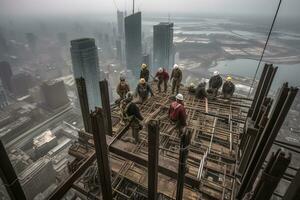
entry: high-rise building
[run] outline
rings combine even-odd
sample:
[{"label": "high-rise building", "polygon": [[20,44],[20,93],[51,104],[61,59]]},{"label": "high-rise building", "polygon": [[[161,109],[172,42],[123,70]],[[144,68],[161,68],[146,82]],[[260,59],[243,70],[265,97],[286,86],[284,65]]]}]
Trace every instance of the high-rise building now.
[{"label": "high-rise building", "polygon": [[117,11],[117,16],[118,32],[118,36],[122,38],[124,37],[124,12],[120,11]]},{"label": "high-rise building", "polygon": [[11,67],[9,63],[5,61],[1,61],[3,62],[0,62],[0,78],[2,81],[3,87],[9,91],[11,91],[12,90],[11,83],[12,72]]},{"label": "high-rise building", "polygon": [[23,73],[14,74],[11,78],[11,82],[12,90],[15,95],[15,96],[20,97],[27,95],[28,95],[28,89],[34,86],[35,83],[33,78],[30,73],[25,73],[21,72]]},{"label": "high-rise building", "polygon": [[166,22],[162,22],[157,25],[153,26],[153,36],[154,34],[153,41],[153,70],[155,71],[160,67],[165,67],[166,69],[170,69],[174,64],[174,55],[173,34],[173,23]]},{"label": "high-rise building", "polygon": [[100,77],[100,70],[98,60],[97,48],[95,44],[95,40],[91,38],[82,38],[84,39],[71,40],[71,53],[74,75],[75,78],[81,78],[81,77],[85,79],[86,88],[88,97],[89,109],[92,110],[97,106],[97,107],[101,106],[100,93],[99,85]]},{"label": "high-rise building", "polygon": [[125,43],[126,61],[126,65],[128,70],[131,70],[136,78],[139,76],[140,67],[142,60],[142,53],[141,32],[141,12],[138,12],[131,15],[130,15],[125,18]]},{"label": "high-rise building", "polygon": [[35,34],[31,33],[26,33],[26,37],[29,47],[31,50],[31,51],[35,52],[37,47],[37,36]]},{"label": "high-rise building", "polygon": [[52,80],[54,81],[49,81],[45,82],[41,85],[41,89],[46,106],[47,106],[52,109],[55,109],[60,107],[66,105],[69,101],[66,91],[65,86],[63,81],[62,81]]},{"label": "high-rise building", "polygon": [[0,82],[0,109],[1,109],[7,106],[8,105],[8,101],[5,90],[2,84],[1,79]]},{"label": "high-rise building", "polygon": [[116,57],[121,63],[122,59],[122,41],[120,40],[116,40]]}]

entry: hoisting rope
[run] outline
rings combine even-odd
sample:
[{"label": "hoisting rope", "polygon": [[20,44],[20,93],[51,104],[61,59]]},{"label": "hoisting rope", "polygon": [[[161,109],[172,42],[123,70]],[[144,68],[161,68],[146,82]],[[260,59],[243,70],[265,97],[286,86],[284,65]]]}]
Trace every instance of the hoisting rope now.
[{"label": "hoisting rope", "polygon": [[272,32],[273,30],[274,25],[277,18],[278,13],[282,2],[282,0],[279,0],[279,3],[274,17],[273,20],[271,27],[269,31],[267,39],[265,44],[263,50],[262,54],[257,67],[249,90],[248,97],[248,99],[251,93],[251,90],[254,84],[259,68],[261,63],[267,46]]}]

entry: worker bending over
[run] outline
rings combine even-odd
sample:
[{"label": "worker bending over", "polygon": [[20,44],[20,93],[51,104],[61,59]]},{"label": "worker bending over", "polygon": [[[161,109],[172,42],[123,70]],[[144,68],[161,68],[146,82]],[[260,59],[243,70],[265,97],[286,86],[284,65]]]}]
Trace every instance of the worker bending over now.
[{"label": "worker bending over", "polygon": [[223,85],[222,92],[224,96],[224,98],[226,98],[230,99],[232,97],[235,90],[235,86],[232,82],[232,79],[229,75],[226,79],[226,80]]},{"label": "worker bending over", "polygon": [[146,64],[143,63],[141,66],[140,77],[141,78],[139,79],[144,78],[146,82],[148,82],[150,73],[148,68]]},{"label": "worker bending over", "polygon": [[152,97],[153,95],[154,97],[154,95],[150,86],[145,80],[144,78],[141,78],[138,85],[137,86],[136,91],[136,95],[138,95],[141,103],[144,103],[147,99],[150,93]]},{"label": "worker bending over", "polygon": [[178,129],[180,135],[184,132],[183,130],[186,125],[187,125],[186,121],[187,117],[186,111],[184,105],[183,99],[183,95],[181,94],[177,94],[176,97],[176,101],[172,102],[169,109],[169,116],[170,120],[176,124],[176,128]]},{"label": "worker bending over", "polygon": [[117,89],[117,94],[119,95],[121,100],[125,98],[127,93],[130,91],[130,88],[128,84],[125,79],[125,77],[121,76],[120,79],[120,81],[118,85],[116,91]]},{"label": "worker bending over", "polygon": [[197,87],[196,90],[195,94],[197,98],[201,99],[205,99],[207,96],[206,88],[206,84],[205,80],[202,80]]},{"label": "worker bending over", "polygon": [[124,111],[123,110],[124,121],[129,123],[132,130],[132,135],[135,140],[135,143],[139,143],[140,142],[139,131],[142,130],[143,126],[142,127],[141,121],[144,119],[140,112],[140,110],[138,106],[132,101],[133,99],[133,94],[130,92],[128,92],[126,96],[126,99],[124,99],[126,105]]},{"label": "worker bending over", "polygon": [[159,68],[157,74],[156,72],[155,78],[159,79],[158,80],[158,90],[160,94],[161,90],[161,84],[164,83],[164,92],[167,92],[167,84],[169,79],[169,75],[167,71],[166,72],[164,68]]},{"label": "worker bending over", "polygon": [[209,89],[215,98],[217,96],[218,92],[218,91],[221,87],[223,82],[222,78],[219,73],[218,71],[214,71],[213,75],[210,79],[209,82]]},{"label": "worker bending over", "polygon": [[176,87],[176,94],[178,94],[180,85],[181,84],[182,76],[182,71],[180,70],[178,65],[176,64],[175,63],[171,74],[172,84],[172,93],[173,95]]}]

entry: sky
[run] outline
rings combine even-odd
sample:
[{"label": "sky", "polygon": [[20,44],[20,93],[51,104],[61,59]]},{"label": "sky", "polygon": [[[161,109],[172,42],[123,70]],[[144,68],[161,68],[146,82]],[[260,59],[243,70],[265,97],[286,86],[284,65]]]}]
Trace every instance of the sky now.
[{"label": "sky", "polygon": [[[165,14],[169,13],[172,15],[187,14],[208,14],[225,15],[266,16],[273,15],[279,0],[135,0],[136,4],[136,10],[142,10],[145,14],[158,13]],[[50,15],[95,14],[110,14],[115,13],[117,9],[122,10],[126,8],[128,12],[131,12],[132,0],[0,0],[0,14],[16,16],[24,16],[35,15],[39,16],[44,15]],[[280,11],[280,16],[285,16],[300,17],[300,12],[298,11],[300,7],[300,0],[283,0],[282,7]]]}]

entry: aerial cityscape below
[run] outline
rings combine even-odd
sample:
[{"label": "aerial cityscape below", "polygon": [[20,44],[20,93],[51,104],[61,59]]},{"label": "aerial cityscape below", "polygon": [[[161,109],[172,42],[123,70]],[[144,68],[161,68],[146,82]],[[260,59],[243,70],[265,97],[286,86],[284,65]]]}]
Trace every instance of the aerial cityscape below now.
[{"label": "aerial cityscape below", "polygon": [[[152,1],[91,1],[89,5],[81,0],[44,1],[30,0],[11,1],[3,0],[0,5],[0,200],[18,199],[37,200],[49,199],[82,200],[92,199],[141,200],[145,199],[178,200],[218,199],[229,200],[255,199],[294,200],[299,199],[300,181],[300,92],[297,93],[300,83],[300,30],[298,9],[300,5],[296,0],[269,3],[265,0],[242,3],[236,0],[225,2],[188,0],[184,3],[178,0],[164,2]],[[279,2],[278,16],[274,15]],[[271,28],[273,18],[275,23]]]}]

